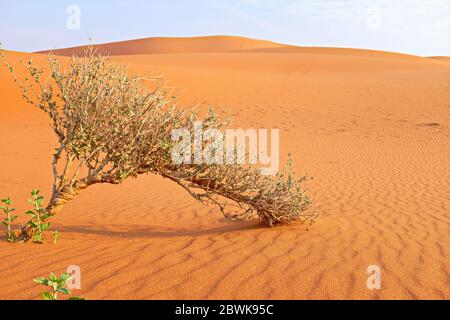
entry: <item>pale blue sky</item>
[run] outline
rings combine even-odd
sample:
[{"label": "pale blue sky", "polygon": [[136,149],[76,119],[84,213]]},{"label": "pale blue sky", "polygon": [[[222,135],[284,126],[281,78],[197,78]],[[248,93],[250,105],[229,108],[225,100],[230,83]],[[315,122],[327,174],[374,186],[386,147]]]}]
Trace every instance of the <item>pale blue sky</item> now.
[{"label": "pale blue sky", "polygon": [[[73,0],[69,1],[31,0],[0,0],[0,40],[7,49],[22,51],[33,51],[87,44],[89,36],[97,43],[157,36],[237,35],[270,40],[283,43],[306,46],[331,46],[375,49],[423,55],[450,55],[450,0],[164,0]],[[69,15],[66,11],[70,5],[77,5],[81,11],[81,29],[70,30],[66,25]]]}]

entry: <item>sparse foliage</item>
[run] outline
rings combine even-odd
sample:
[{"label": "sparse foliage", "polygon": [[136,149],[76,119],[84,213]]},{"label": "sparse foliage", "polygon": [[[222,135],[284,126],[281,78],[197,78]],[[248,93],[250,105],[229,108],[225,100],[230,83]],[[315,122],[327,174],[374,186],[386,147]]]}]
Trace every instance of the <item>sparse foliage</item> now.
[{"label": "sparse foliage", "polygon": [[9,242],[15,242],[15,236],[13,231],[12,230],[12,223],[19,217],[15,215],[11,215],[11,213],[15,211],[15,208],[9,207],[12,205],[12,201],[9,197],[0,201],[4,204],[0,206],[0,208],[3,212],[5,214],[5,218],[1,221],[1,223],[6,229],[6,240]]},{"label": "sparse foliage", "polygon": [[[45,210],[44,203],[44,197],[39,195],[39,190],[32,190],[29,202],[33,206],[32,210],[28,210],[24,213],[30,217],[30,218],[26,225],[21,224],[20,229],[12,230],[12,223],[19,217],[15,215],[10,214],[15,211],[15,208],[11,208],[13,201],[9,198],[0,200],[3,204],[0,208],[4,213],[5,217],[0,223],[6,228],[6,241],[11,242],[25,242],[31,240],[36,243],[44,244],[44,234],[49,228],[51,224],[48,220],[53,216]],[[51,239],[55,245],[59,237],[59,232],[55,230],[51,232]]]},{"label": "sparse foliage", "polygon": [[31,237],[32,241],[36,243],[44,243],[44,232],[48,230],[51,224],[48,220],[51,218],[51,214],[47,212],[45,208],[43,207],[44,203],[44,197],[39,195],[40,190],[32,190],[31,195],[32,196],[29,200],[29,203],[33,205],[33,210],[27,210],[25,213],[31,218],[27,224],[28,232]]},{"label": "sparse foliage", "polygon": [[[52,273],[50,273],[49,279],[45,278],[37,278],[33,279],[34,282],[48,287],[51,291],[46,291],[41,293],[41,298],[44,300],[58,300],[58,294],[61,293],[65,295],[70,295],[71,291],[67,287],[67,285],[71,280],[73,276],[66,272],[57,277]],[[72,296],[67,300],[86,300],[80,297]]]},{"label": "sparse foliage", "polygon": [[[83,57],[72,57],[67,69],[52,53],[48,55],[50,74],[48,78],[44,78],[45,70],[35,66],[32,60],[24,64],[31,78],[21,82],[15,75],[15,80],[23,90],[23,98],[47,114],[59,144],[54,153],[52,166],[54,177],[52,197],[45,211],[34,211],[36,218],[33,223],[40,229],[47,225],[37,218],[37,213],[47,218],[59,212],[65,204],[91,185],[103,183],[118,184],[129,178],[149,173],[158,174],[178,184],[197,200],[217,205],[227,218],[242,220],[258,217],[269,226],[297,221],[313,221],[316,217],[307,211],[313,203],[302,186],[307,177],[295,178],[290,162],[283,172],[274,177],[263,176],[258,168],[240,165],[183,164],[174,165],[171,154],[173,146],[170,133],[175,129],[186,128],[193,131],[194,122],[200,118],[197,113],[177,107],[170,91],[162,85],[160,78],[129,76],[126,66],[109,62],[108,58],[90,48]],[[228,123],[219,121],[211,110],[203,121],[203,130],[214,129],[224,130]],[[14,68],[4,59],[7,66],[14,73]]]}]

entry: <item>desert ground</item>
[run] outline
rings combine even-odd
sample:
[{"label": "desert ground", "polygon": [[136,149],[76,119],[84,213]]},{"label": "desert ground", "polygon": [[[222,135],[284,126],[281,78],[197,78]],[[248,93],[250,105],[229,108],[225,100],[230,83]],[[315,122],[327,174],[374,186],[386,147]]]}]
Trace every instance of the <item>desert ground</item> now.
[{"label": "desert ground", "polygon": [[[63,273],[69,265],[80,265],[82,289],[74,292],[90,299],[450,299],[450,198],[449,194],[450,162],[450,59],[445,57],[430,58],[367,50],[328,48],[296,47],[236,37],[209,37],[185,39],[156,38],[100,45],[115,62],[131,64],[131,70],[140,73],[161,73],[178,92],[181,106],[212,106],[222,114],[229,111],[234,119],[233,126],[241,128],[280,128],[282,161],[292,154],[297,174],[315,177],[307,185],[321,215],[313,227],[297,224],[272,228],[265,227],[257,221],[235,222],[226,220],[216,207],[202,206],[175,184],[155,176],[144,176],[118,186],[98,185],[85,191],[53,219],[54,227],[62,234],[57,244],[10,244],[0,241],[0,299],[38,299],[41,288],[31,280],[52,272]],[[51,159],[56,141],[45,114],[22,101],[11,75],[2,67],[0,74],[0,197],[12,197],[19,213],[25,211],[31,188],[39,188],[48,199],[52,182]],[[369,265],[379,265],[382,273],[382,290],[368,290],[366,283]],[[45,64],[46,54],[7,51],[8,58],[16,66],[19,58],[33,57],[38,64]],[[83,48],[54,51],[66,57]]]}]

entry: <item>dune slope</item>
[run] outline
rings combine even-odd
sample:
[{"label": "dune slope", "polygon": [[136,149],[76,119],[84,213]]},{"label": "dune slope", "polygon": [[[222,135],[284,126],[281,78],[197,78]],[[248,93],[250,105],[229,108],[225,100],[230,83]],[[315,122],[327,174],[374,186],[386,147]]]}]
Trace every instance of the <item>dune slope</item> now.
[{"label": "dune slope", "polygon": [[[160,37],[131,40],[95,45],[95,48],[104,53],[111,55],[157,54],[161,54],[213,52],[227,52],[266,48],[274,48],[283,47],[283,45],[263,40],[258,40],[241,37],[225,36],[210,36],[208,37],[176,38],[164,38]],[[83,55],[87,47],[85,46],[78,47],[52,50],[59,55],[65,55],[70,56],[74,54],[79,55]],[[45,53],[49,51],[41,51]]]},{"label": "dune slope", "polygon": [[450,63],[450,57],[446,56],[434,56],[436,57],[431,57],[429,58],[445,62]]},{"label": "dune slope", "polygon": [[[342,49],[325,49],[327,54],[304,52],[242,52],[192,53],[180,55],[127,53],[113,57],[114,62],[132,62],[132,71],[141,73],[162,72],[177,89],[183,105],[201,104],[205,108],[211,104],[222,114],[229,110],[235,120],[233,126],[245,128],[281,128],[281,157],[292,153],[298,173],[313,176],[309,189],[318,202],[321,216],[317,223],[306,231],[306,226],[296,225],[270,229],[262,226],[256,221],[242,223],[226,221],[217,209],[200,205],[174,184],[154,176],[145,176],[118,186],[96,186],[84,192],[53,220],[62,237],[57,245],[12,245],[0,242],[0,278],[4,278],[0,298],[37,298],[40,290],[30,279],[53,272],[63,272],[69,264],[79,265],[82,272],[82,291],[76,293],[90,298],[129,299],[251,299],[255,298],[292,299],[379,299],[450,298],[450,243],[450,202],[447,189],[450,173],[448,132],[450,128],[448,115],[450,84],[448,64],[430,59],[388,54],[342,54]],[[15,197],[19,211],[25,210],[27,194],[32,187],[40,187],[48,197],[51,183],[51,154],[56,141],[44,115],[23,103],[9,76],[2,70],[0,74],[0,115],[2,122],[0,129],[0,195]],[[382,289],[373,291],[366,287],[369,265],[380,265],[382,272]]]}]

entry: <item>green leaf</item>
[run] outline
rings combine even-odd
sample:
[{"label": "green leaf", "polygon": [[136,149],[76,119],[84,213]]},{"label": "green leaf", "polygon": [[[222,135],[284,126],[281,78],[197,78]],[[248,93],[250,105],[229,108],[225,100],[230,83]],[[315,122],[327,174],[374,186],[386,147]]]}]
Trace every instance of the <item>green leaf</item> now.
[{"label": "green leaf", "polygon": [[59,279],[64,280],[64,281],[70,279],[72,276],[73,275],[67,272],[64,272],[64,273],[60,275]]},{"label": "green leaf", "polygon": [[33,279],[34,282],[40,284],[44,285],[48,285],[48,279],[44,278],[40,277],[42,278],[37,278]]},{"label": "green leaf", "polygon": [[38,225],[32,221],[30,221],[29,220],[28,225],[34,228],[38,228]]},{"label": "green leaf", "polygon": [[48,219],[53,215],[50,214],[46,214],[42,216],[41,215],[41,220],[45,220],[44,221]]},{"label": "green leaf", "polygon": [[52,294],[49,292],[42,292],[41,294],[41,298],[44,300],[56,300],[56,299],[53,294]]},{"label": "green leaf", "polygon": [[41,225],[41,230],[43,231],[47,231],[50,226],[50,222],[46,223],[45,223]]},{"label": "green leaf", "polygon": [[2,199],[1,202],[5,203],[7,205],[11,205],[12,204],[12,200],[9,198],[5,198],[7,199]]},{"label": "green leaf", "polygon": [[1,224],[5,226],[8,226],[8,223],[5,221],[1,221]]},{"label": "green leaf", "polygon": [[43,205],[44,201],[44,197],[41,196],[39,197],[35,200],[36,203],[39,207]]},{"label": "green leaf", "polygon": [[55,291],[65,294],[71,294],[70,290],[66,288],[59,288]]},{"label": "green leaf", "polygon": [[55,282],[59,279],[53,274],[55,273],[50,273],[50,280]]},{"label": "green leaf", "polygon": [[71,297],[67,300],[86,300],[86,299],[81,297],[74,296],[72,297]]},{"label": "green leaf", "polygon": [[59,279],[60,279],[62,285],[60,286],[65,287],[68,282],[72,280],[73,276],[73,275],[66,272],[62,274]]},{"label": "green leaf", "polygon": [[36,215],[34,211],[28,210],[24,213],[31,216],[36,217]]}]

